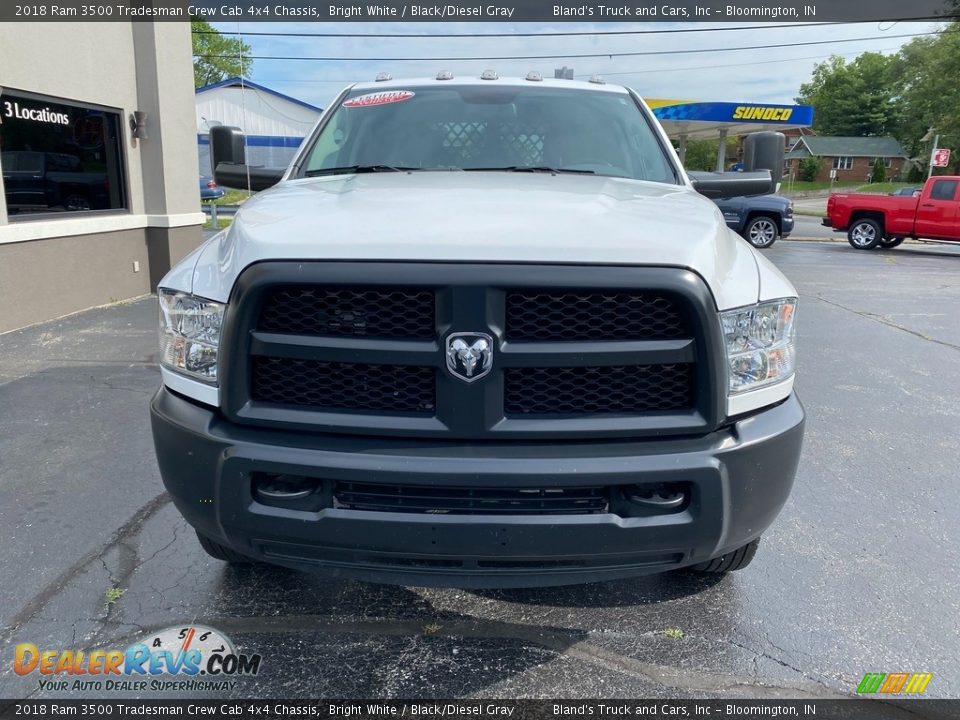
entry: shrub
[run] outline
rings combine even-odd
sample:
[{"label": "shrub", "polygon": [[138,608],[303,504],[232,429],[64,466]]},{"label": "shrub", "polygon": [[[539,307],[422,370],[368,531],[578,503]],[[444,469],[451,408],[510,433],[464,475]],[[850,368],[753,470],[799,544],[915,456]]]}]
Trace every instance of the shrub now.
[{"label": "shrub", "polygon": [[815,181],[820,170],[821,164],[821,158],[810,157],[799,160],[798,169],[799,180],[810,182]]}]

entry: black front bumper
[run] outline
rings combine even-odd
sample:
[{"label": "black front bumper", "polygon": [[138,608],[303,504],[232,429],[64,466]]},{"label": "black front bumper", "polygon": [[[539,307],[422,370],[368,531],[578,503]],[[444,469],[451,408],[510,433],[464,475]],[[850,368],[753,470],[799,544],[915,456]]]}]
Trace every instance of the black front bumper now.
[{"label": "black front bumper", "polygon": [[786,216],[782,219],[781,234],[781,238],[785,239],[795,230],[795,219],[793,215]]},{"label": "black front bumper", "polygon": [[[161,388],[151,403],[153,433],[162,478],[180,512],[196,530],[248,556],[277,564],[377,582],[464,587],[542,586],[605,580],[665,571],[714,558],[759,536],[771,524],[789,496],[800,454],[805,414],[796,396],[704,437],[635,441],[457,443],[263,430],[227,423],[217,412]],[[686,483],[691,488],[690,501],[682,511],[648,517],[624,517],[610,513],[574,515],[484,515],[362,511],[334,508],[310,512],[263,505],[254,498],[250,474],[256,472],[299,474],[339,481],[409,485],[524,487],[618,486],[662,482]]]}]

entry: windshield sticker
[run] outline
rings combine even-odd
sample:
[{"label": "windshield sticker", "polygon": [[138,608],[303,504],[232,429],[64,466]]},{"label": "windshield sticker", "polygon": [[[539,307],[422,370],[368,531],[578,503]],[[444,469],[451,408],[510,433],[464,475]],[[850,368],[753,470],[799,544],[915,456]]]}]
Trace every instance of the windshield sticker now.
[{"label": "windshield sticker", "polygon": [[368,107],[401,102],[408,100],[415,96],[414,92],[406,90],[399,90],[395,91],[387,91],[368,94],[352,98],[347,100],[343,103],[343,107],[349,108]]}]

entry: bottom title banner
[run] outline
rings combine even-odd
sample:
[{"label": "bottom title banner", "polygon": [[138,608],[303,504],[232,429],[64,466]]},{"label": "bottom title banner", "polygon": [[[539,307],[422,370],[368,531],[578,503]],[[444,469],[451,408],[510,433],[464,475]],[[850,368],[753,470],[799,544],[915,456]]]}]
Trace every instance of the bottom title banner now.
[{"label": "bottom title banner", "polygon": [[21,701],[0,699],[0,718],[92,717],[111,718],[173,716],[215,718],[449,718],[625,718],[642,717],[665,718],[799,718],[821,720],[883,720],[890,718],[943,720],[960,718],[960,700],[896,700],[851,699],[847,700],[773,700],[769,701],[743,700],[602,700],[435,700],[413,701],[265,700],[108,700]]}]

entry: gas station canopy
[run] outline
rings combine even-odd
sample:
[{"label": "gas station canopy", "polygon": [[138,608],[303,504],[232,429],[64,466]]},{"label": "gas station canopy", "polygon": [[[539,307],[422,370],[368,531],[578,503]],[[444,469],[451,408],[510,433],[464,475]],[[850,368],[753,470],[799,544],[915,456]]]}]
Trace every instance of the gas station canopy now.
[{"label": "gas station canopy", "polygon": [[721,135],[738,135],[767,130],[781,131],[787,129],[811,127],[813,120],[813,107],[806,105],[783,105],[727,102],[704,102],[672,99],[646,98],[646,102],[671,138],[702,139],[715,138]]}]

